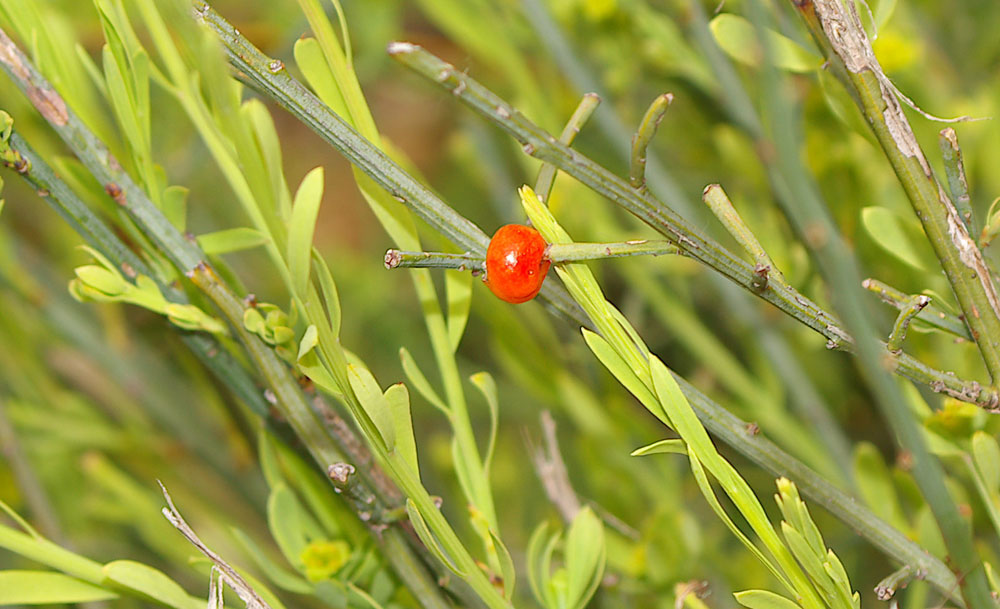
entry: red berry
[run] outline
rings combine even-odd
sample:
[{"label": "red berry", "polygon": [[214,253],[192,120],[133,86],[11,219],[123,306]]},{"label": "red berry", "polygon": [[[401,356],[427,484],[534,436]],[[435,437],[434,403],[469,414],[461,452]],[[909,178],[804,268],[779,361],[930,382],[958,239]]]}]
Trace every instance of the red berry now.
[{"label": "red berry", "polygon": [[535,297],[540,290],[551,263],[545,256],[547,244],[538,231],[530,227],[521,225],[506,225],[497,230],[490,242],[486,255],[486,283],[491,291],[500,299],[513,304],[523,303]]}]

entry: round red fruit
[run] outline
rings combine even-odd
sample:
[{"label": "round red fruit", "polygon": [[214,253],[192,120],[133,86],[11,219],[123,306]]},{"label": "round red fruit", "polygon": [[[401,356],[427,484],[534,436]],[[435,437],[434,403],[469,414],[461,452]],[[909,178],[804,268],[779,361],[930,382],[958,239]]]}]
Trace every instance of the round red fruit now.
[{"label": "round red fruit", "polygon": [[547,244],[538,231],[533,228],[522,225],[506,225],[497,230],[491,240],[486,253],[486,282],[490,290],[500,299],[513,304],[523,303],[535,297],[540,290],[551,263],[545,256]]}]

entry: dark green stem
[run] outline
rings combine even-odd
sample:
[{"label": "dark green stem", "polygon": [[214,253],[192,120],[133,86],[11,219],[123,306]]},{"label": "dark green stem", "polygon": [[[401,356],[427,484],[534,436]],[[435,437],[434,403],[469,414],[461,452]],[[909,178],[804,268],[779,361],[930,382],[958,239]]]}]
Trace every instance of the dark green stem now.
[{"label": "dark green stem", "polygon": [[970,236],[960,213],[937,180],[903,112],[895,88],[884,74],[875,56],[853,4],[847,7],[838,0],[792,1],[827,58],[837,69],[873,131],[907,195],[956,296],[972,335],[981,353],[994,385],[1000,381],[1000,302],[988,268],[974,239]]},{"label": "dark green stem", "polygon": [[[630,168],[629,181],[633,188],[643,191],[646,187],[647,148],[658,130],[659,125],[673,99],[673,95],[668,92],[657,97],[647,109],[631,142]],[[568,146],[569,142],[560,142]]]},{"label": "dark green stem", "polygon": [[[560,136],[560,142],[570,145],[601,102],[601,98],[596,93],[586,93],[581,100],[565,126]],[[540,170],[535,182],[535,191],[541,201],[547,204],[555,179],[558,169],[551,164],[544,164]]]},{"label": "dark green stem", "polygon": [[[968,328],[960,319],[943,311],[931,303],[918,313],[916,318],[930,325],[965,339],[972,340]],[[876,294],[884,302],[897,309],[902,309],[906,307],[910,296],[895,288],[875,279],[869,278],[862,281],[862,287]]]},{"label": "dark green stem", "polygon": [[887,341],[886,346],[890,353],[896,354],[900,351],[911,321],[930,303],[931,298],[922,294],[918,294],[909,298],[903,308],[901,308]]}]

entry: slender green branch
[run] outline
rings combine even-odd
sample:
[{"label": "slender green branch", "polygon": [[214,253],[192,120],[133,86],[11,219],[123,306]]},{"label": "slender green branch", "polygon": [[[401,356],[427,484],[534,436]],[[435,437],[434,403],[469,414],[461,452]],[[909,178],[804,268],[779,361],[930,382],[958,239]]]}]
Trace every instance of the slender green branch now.
[{"label": "slender green branch", "polygon": [[[560,136],[559,141],[567,145],[571,144],[577,135],[590,118],[601,102],[601,98],[595,93],[586,93],[582,98],[577,107],[566,124]],[[558,170],[554,165],[544,164],[540,170],[536,180],[536,192],[541,200],[547,203]]]},{"label": "slender green branch", "polygon": [[896,354],[900,351],[911,321],[931,302],[931,298],[922,294],[911,296],[905,305],[901,308],[888,339],[886,343],[886,347],[891,353]]},{"label": "slender green branch", "polygon": [[484,270],[485,258],[471,254],[455,254],[439,252],[409,252],[391,249],[386,252],[384,259],[384,264],[387,269],[402,268],[439,268],[443,269],[480,271]]},{"label": "slender green branch", "polygon": [[884,601],[892,599],[896,591],[906,587],[911,581],[916,580],[924,579],[925,573],[920,569],[909,565],[905,565],[883,579],[877,584],[874,590],[878,599]]},{"label": "slender green branch", "polygon": [[[659,240],[636,240],[626,242],[594,243],[550,244],[546,250],[545,258],[555,263],[648,255],[682,254],[681,250],[671,242]],[[408,252],[390,249],[385,254],[385,265],[387,269],[402,268],[433,268],[480,271],[484,268],[485,260],[481,257],[470,254],[454,254],[439,252]]]},{"label": "slender green branch", "polygon": [[[636,132],[632,138],[631,147],[629,182],[633,188],[641,191],[646,189],[646,177],[647,149],[673,99],[672,93],[666,93],[657,97],[651,104],[645,113]],[[560,142],[568,146],[568,142]]]},{"label": "slender green branch", "polygon": [[903,112],[897,91],[879,65],[853,4],[846,6],[838,0],[792,1],[793,4],[830,62],[836,65],[855,101],[866,118],[905,191],[955,294],[994,384],[1000,382],[1000,302],[988,268],[976,243],[971,237],[959,212],[937,180]]},{"label": "slender green branch", "polygon": [[[885,353],[879,349],[875,328],[859,293],[860,278],[856,260],[844,242],[801,159],[796,113],[783,86],[782,77],[771,60],[768,37],[762,35],[766,59],[762,77],[765,104],[774,120],[772,127],[777,162],[786,168],[784,174],[795,178],[788,183],[796,204],[785,206],[785,212],[800,235],[822,232],[824,240],[807,239],[819,267],[836,295],[835,301],[849,328],[856,333],[859,369],[879,408],[902,449],[914,458],[913,476],[938,525],[958,580],[959,591],[969,609],[993,609],[996,605],[991,595],[982,561],[973,544],[972,536],[945,484],[946,476],[941,464],[928,448],[924,433],[900,387],[884,368]],[[833,24],[832,36],[842,48],[861,55],[847,54],[848,66],[858,69],[863,64],[867,73],[878,66],[852,3],[849,18],[839,0],[817,0],[816,7],[821,10],[834,12],[844,20]],[[870,125],[887,119],[895,124],[891,137],[908,141],[910,158],[922,156],[896,101],[895,117],[891,111],[895,97],[890,90],[884,100],[890,110],[885,117],[869,115]],[[759,0],[750,3],[754,24],[762,32],[768,25],[769,14]],[[954,234],[964,235],[978,257],[978,252],[948,201]],[[890,154],[903,154],[893,145]],[[801,2],[793,2],[798,9],[805,10]],[[984,310],[983,314],[989,316],[993,311]],[[926,176],[933,180],[928,168]]]},{"label": "slender green branch", "polygon": [[737,212],[731,201],[720,185],[712,184],[705,188],[702,199],[705,203],[730,234],[751,257],[754,262],[754,272],[758,280],[754,287],[759,290],[768,286],[769,278],[773,277],[781,283],[785,283],[783,276],[756,237]]},{"label": "slender green branch", "polygon": [[[923,322],[959,337],[971,340],[968,328],[960,319],[943,311],[931,303],[917,314],[917,318]],[[862,287],[874,293],[884,302],[897,309],[902,309],[906,307],[910,296],[895,288],[875,279],[869,278],[862,281]]]},{"label": "slender green branch", "polygon": [[[647,193],[639,192],[592,160],[560,144],[507,103],[473,79],[418,46],[407,43],[391,43],[389,51],[397,60],[450,92],[461,101],[517,139],[527,153],[552,164],[635,215],[676,244],[688,255],[711,267],[729,279],[778,307],[782,311],[826,337],[830,348],[852,349],[852,340],[833,316],[788,285],[777,284],[766,290],[757,290],[760,279],[753,265],[743,262],[722,247],[699,234],[692,226]],[[973,402],[991,409],[1000,401],[996,389],[983,389],[978,383],[962,381],[951,374],[936,370],[903,352],[897,359],[896,370],[904,376],[961,400]]]},{"label": "slender green branch", "polygon": [[960,217],[970,234],[977,234],[980,230],[972,209],[971,202],[961,149],[954,128],[948,127],[939,132],[939,143],[950,193]]},{"label": "slender green branch", "polygon": [[[280,104],[325,139],[390,192],[410,195],[403,201],[423,218],[431,218],[431,226],[448,225],[442,232],[460,248],[472,251],[485,251],[488,238],[475,227],[470,233],[468,220],[452,225],[449,212],[432,207],[420,208],[430,201],[440,201],[407,175],[379,151],[359,137],[309,91],[282,70],[275,74],[266,67],[273,62],[237,33],[206,6],[198,11],[208,25],[219,35],[227,49],[231,63],[245,74],[248,82]],[[860,504],[857,500],[840,490],[760,434],[750,434],[751,425],[730,413],[682,378],[676,378],[707,428],[717,437],[772,473],[793,479],[804,493],[854,529],[882,551],[902,563],[919,565],[928,570],[928,580],[946,595],[955,598],[956,579],[946,565]],[[909,357],[911,368],[907,371],[918,382],[929,384],[942,381],[937,390],[953,392],[968,401],[984,400],[990,404],[997,399],[981,391],[977,383],[966,386],[961,382],[945,384],[947,376]],[[571,302],[565,310],[576,323],[587,324],[586,319]],[[494,111],[510,113],[510,106],[504,104],[494,107]],[[479,243],[474,247],[466,247],[464,243]],[[905,354],[900,360],[907,362]]]}]

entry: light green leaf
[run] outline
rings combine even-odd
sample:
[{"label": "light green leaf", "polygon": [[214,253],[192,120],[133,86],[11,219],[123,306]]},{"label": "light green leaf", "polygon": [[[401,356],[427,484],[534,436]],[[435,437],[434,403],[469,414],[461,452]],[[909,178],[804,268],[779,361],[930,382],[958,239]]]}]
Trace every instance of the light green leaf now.
[{"label": "light green leaf", "polygon": [[183,588],[162,572],[144,564],[127,560],[120,560],[105,564],[103,569],[106,579],[125,588],[147,597],[153,601],[180,609],[188,609],[192,606],[189,597]]},{"label": "light green leaf", "polygon": [[551,577],[551,561],[556,544],[562,535],[558,530],[550,534],[548,522],[544,521],[535,528],[530,538],[526,552],[528,568],[529,585],[537,601],[544,607],[548,609],[555,609],[556,601],[548,583]]},{"label": "light green leaf", "polygon": [[490,424],[489,439],[483,462],[483,468],[485,472],[489,473],[491,461],[494,453],[498,430],[499,408],[497,389],[493,377],[486,371],[474,374],[469,377],[474,386],[482,393],[488,405],[490,417]]},{"label": "light green leaf", "polygon": [[309,37],[298,38],[294,45],[293,52],[296,63],[302,72],[310,86],[323,101],[337,114],[342,117],[348,118],[350,115],[340,90],[332,75],[328,64],[316,39]]},{"label": "light green leaf", "polygon": [[318,343],[318,332],[315,325],[310,324],[306,329],[301,340],[297,354],[296,361],[300,360],[308,353],[313,350]]},{"label": "light green leaf", "polygon": [[564,554],[568,580],[567,592],[568,606],[572,609],[582,609],[594,594],[603,576],[606,558],[606,554],[603,524],[589,507],[584,507],[575,516],[568,532]]},{"label": "light green leaf", "polygon": [[406,510],[411,524],[417,535],[424,544],[447,568],[460,577],[465,577],[465,573],[458,568],[446,554],[428,527],[416,505],[411,499],[406,499]]},{"label": "light green leaf", "polygon": [[312,252],[315,273],[319,282],[323,297],[326,307],[327,315],[332,335],[335,337],[339,336],[342,315],[338,291],[332,275],[326,262],[315,247]]},{"label": "light green leaf", "polygon": [[445,282],[447,302],[447,329],[452,352],[456,352],[463,335],[468,319],[471,305],[472,293],[472,274],[467,272],[446,272],[445,277]]},{"label": "light green leaf", "polygon": [[18,570],[0,571],[0,605],[27,604],[72,604],[117,598],[118,594],[95,585],[57,572]]},{"label": "light green leaf", "polygon": [[197,240],[198,244],[206,254],[213,255],[242,251],[266,244],[269,240],[267,236],[255,229],[247,227],[239,227],[198,235]]},{"label": "light green leaf", "polygon": [[505,545],[496,533],[491,529],[489,529],[493,547],[498,558],[501,570],[501,574],[503,578],[504,598],[510,600],[513,596],[516,580],[516,569],[510,554]]},{"label": "light green leaf", "polygon": [[737,601],[742,605],[751,609],[801,609],[799,605],[792,601],[784,597],[769,591],[763,590],[746,590],[748,591],[738,592],[734,594]]},{"label": "light green leaf", "polygon": [[602,336],[584,328],[582,332],[585,342],[598,359],[618,381],[650,411],[668,425],[670,424],[666,414],[653,392],[639,379],[628,365]]},{"label": "light green leaf", "polygon": [[79,279],[88,286],[109,296],[117,296],[122,294],[132,287],[120,274],[108,270],[104,268],[93,265],[86,265],[74,269],[74,272]]},{"label": "light green leaf", "polygon": [[[731,13],[723,13],[714,18],[709,25],[711,32],[722,49],[733,59],[743,64],[755,67],[759,66],[763,58],[763,50],[757,35],[756,27],[745,18]],[[803,47],[794,41],[775,31],[767,29],[766,34],[774,63],[779,68],[789,71],[802,73],[816,71],[824,60],[816,53]]]},{"label": "light green leaf", "polygon": [[412,423],[409,393],[404,383],[396,383],[388,388],[384,394],[385,399],[388,404],[392,417],[396,440],[396,452],[412,470],[413,474],[419,479],[419,465]]},{"label": "light green leaf", "polygon": [[291,217],[288,224],[288,236],[287,261],[293,284],[291,289],[304,298],[307,294],[307,289],[309,281],[310,261],[314,231],[324,189],[324,172],[322,167],[316,167],[304,176],[294,197]]},{"label": "light green leaf", "polygon": [[404,372],[411,384],[420,394],[425,399],[442,412],[450,416],[450,409],[434,390],[414,359],[407,349],[401,347],[400,352],[401,361]]},{"label": "light green leaf", "polygon": [[973,459],[976,467],[989,494],[994,497],[1000,492],[1000,448],[993,436],[982,431],[976,431],[973,435],[971,443]]},{"label": "light green leaf", "polygon": [[387,401],[374,377],[367,369],[354,365],[348,365],[348,380],[360,403],[376,427],[386,451],[393,452],[396,442],[396,434],[393,414]]},{"label": "light green leaf", "polygon": [[292,490],[284,482],[272,487],[267,504],[267,512],[268,526],[275,541],[287,561],[298,569],[302,568],[301,555],[311,540],[324,538],[325,534],[312,516],[307,513]]},{"label": "light green leaf", "polygon": [[918,221],[895,213],[884,207],[867,207],[862,210],[862,223],[870,237],[882,248],[900,260],[920,270],[926,270],[937,266],[934,256]]},{"label": "light green leaf", "polygon": [[313,586],[305,579],[279,565],[269,557],[265,551],[247,534],[237,527],[231,527],[231,532],[264,575],[279,588],[299,594],[310,594],[314,592]]},{"label": "light green leaf", "polygon": [[687,455],[687,449],[682,439],[664,439],[636,449],[630,453],[630,456],[642,456],[656,454],[666,453]]}]

